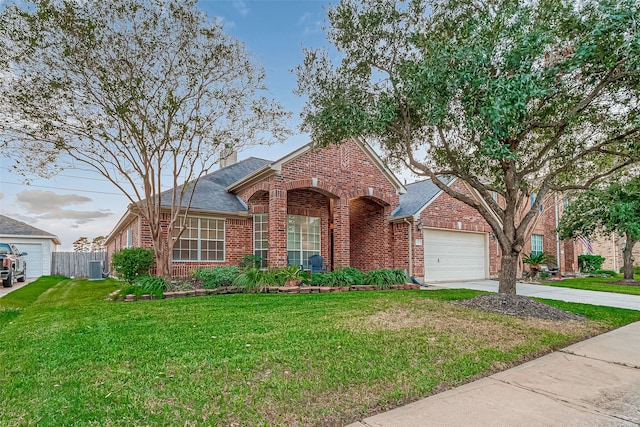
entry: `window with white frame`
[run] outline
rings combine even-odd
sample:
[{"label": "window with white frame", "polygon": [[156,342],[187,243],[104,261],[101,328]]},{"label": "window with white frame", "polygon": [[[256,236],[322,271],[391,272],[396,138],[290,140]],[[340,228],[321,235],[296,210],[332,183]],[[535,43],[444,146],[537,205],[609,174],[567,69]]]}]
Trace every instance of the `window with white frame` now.
[{"label": "window with white frame", "polygon": [[133,231],[130,227],[128,230],[127,228],[126,239],[126,248],[129,248],[133,246]]},{"label": "window with white frame", "polygon": [[186,219],[186,228],[174,246],[173,251],[173,261],[225,261],[225,221],[220,219],[198,218],[190,217]]},{"label": "window with white frame", "polygon": [[287,243],[288,265],[298,265],[304,268],[310,268],[309,258],[313,255],[319,255],[321,246],[321,222],[320,218],[294,215],[288,215],[287,220]]},{"label": "window with white frame", "polygon": [[535,234],[531,236],[531,253],[535,255],[539,254],[543,252],[543,237],[544,236]]},{"label": "window with white frame", "polygon": [[266,268],[268,259],[268,214],[264,213],[260,214],[255,214],[253,218],[254,220],[254,255],[261,257],[261,268]]}]

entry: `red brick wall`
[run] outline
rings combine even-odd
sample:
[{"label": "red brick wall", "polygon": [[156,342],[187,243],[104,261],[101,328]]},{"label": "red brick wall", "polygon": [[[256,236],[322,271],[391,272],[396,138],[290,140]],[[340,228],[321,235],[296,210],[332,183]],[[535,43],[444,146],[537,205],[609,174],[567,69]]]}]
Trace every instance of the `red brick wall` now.
[{"label": "red brick wall", "polygon": [[[523,253],[531,253],[531,235],[543,235],[543,250],[557,258],[560,263],[560,268],[562,272],[575,272],[577,269],[577,253],[574,242],[570,239],[565,241],[560,241],[560,253],[558,258],[558,253],[556,241],[556,201],[558,206],[558,214],[559,218],[562,216],[563,208],[562,198],[547,197],[542,203],[542,211],[534,218],[530,232],[525,241]],[[530,201],[527,201],[527,208],[530,207]]]},{"label": "red brick wall", "polygon": [[385,215],[384,207],[373,201],[363,198],[351,200],[349,207],[351,250],[351,266],[366,271],[376,269],[393,267],[393,260],[390,256],[389,245],[389,239],[384,237],[389,234],[391,225]]},{"label": "red brick wall", "polygon": [[[301,214],[321,217],[323,230],[322,241],[322,255],[325,260],[325,264],[329,265],[331,257],[330,238],[330,224],[334,223],[334,257],[335,267],[353,265],[351,258],[354,244],[351,240],[351,225],[350,210],[347,204],[363,197],[377,200],[380,204],[385,206],[384,212],[387,217],[391,208],[397,207],[399,199],[394,186],[355,141],[349,141],[337,146],[331,146],[307,151],[283,164],[280,172],[239,191],[240,198],[247,201],[251,212],[267,211],[269,215],[269,262],[271,266],[281,266],[286,264],[286,214]],[[376,221],[376,226],[370,225],[372,235],[383,236],[383,242],[387,242],[391,233],[388,221]],[[384,243],[381,248],[382,252],[375,256],[377,260],[388,259],[390,243]],[[322,210],[320,215],[310,214]],[[274,194],[278,194],[278,201],[273,198]],[[362,256],[357,262],[361,264]]]},{"label": "red brick wall", "polygon": [[[393,268],[399,269],[403,269],[410,273],[409,259],[408,234],[408,224],[404,222],[392,223],[392,231],[390,240],[390,244],[393,252],[391,258],[393,261]],[[424,274],[424,256],[422,251],[422,260],[421,267],[422,277]],[[421,256],[414,253],[412,257],[415,259]],[[421,274],[416,271],[414,262],[414,275]],[[417,249],[414,242],[413,250]]]}]

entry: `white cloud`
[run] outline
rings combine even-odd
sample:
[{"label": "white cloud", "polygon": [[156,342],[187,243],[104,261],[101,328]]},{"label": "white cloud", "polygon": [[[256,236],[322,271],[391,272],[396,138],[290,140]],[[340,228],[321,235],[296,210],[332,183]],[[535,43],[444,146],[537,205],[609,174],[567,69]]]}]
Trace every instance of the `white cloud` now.
[{"label": "white cloud", "polygon": [[234,7],[241,16],[246,16],[249,12],[250,11],[246,4],[243,0],[233,0],[233,5]]},{"label": "white cloud", "polygon": [[107,209],[85,211],[81,210],[65,209],[68,205],[74,205],[94,202],[91,198],[74,194],[67,194],[61,195],[50,191],[28,190],[24,190],[16,194],[16,202],[29,213],[35,214],[38,219],[50,220],[57,219],[68,219],[75,220],[76,224],[83,224],[101,218],[107,217],[112,214],[111,210]]},{"label": "white cloud", "polygon": [[311,16],[311,13],[309,12],[305,12],[303,15],[302,14],[298,20],[297,25],[300,26],[304,25]]},{"label": "white cloud", "polygon": [[302,28],[304,36],[318,34],[323,32],[323,23],[322,19],[314,19],[313,15],[309,12],[306,12],[298,18],[297,27]]},{"label": "white cloud", "polygon": [[216,24],[221,25],[224,29],[229,30],[227,29],[235,28],[237,25],[235,21],[227,21],[224,17],[220,16],[215,16],[217,17],[214,17]]}]

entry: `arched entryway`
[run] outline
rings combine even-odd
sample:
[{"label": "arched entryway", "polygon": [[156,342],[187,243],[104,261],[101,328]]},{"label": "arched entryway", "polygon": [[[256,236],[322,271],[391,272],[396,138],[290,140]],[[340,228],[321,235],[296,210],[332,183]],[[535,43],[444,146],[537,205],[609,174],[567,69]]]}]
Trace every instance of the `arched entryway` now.
[{"label": "arched entryway", "polygon": [[382,200],[374,197],[361,197],[349,200],[349,220],[351,259],[351,266],[364,271],[392,267],[391,240],[391,226],[388,220],[388,204]]}]

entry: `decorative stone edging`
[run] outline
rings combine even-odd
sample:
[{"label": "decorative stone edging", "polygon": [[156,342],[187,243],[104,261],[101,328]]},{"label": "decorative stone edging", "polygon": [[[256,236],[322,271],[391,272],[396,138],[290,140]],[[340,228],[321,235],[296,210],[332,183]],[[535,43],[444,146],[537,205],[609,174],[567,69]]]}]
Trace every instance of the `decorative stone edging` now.
[{"label": "decorative stone edging", "polygon": [[[352,286],[335,287],[317,286],[292,286],[266,287],[262,293],[294,294],[321,293],[378,290],[383,290],[382,288],[370,285],[354,285]],[[184,291],[165,292],[162,298],[169,299],[211,295],[243,293],[243,288],[236,286],[228,286],[219,288],[207,289],[199,289]],[[144,294],[137,297],[133,294],[129,294],[123,297],[117,297],[119,290],[111,293],[108,299],[112,300],[123,301],[150,300],[159,299],[154,295]],[[420,290],[420,285],[407,283],[403,285],[393,285],[385,290]]]}]

